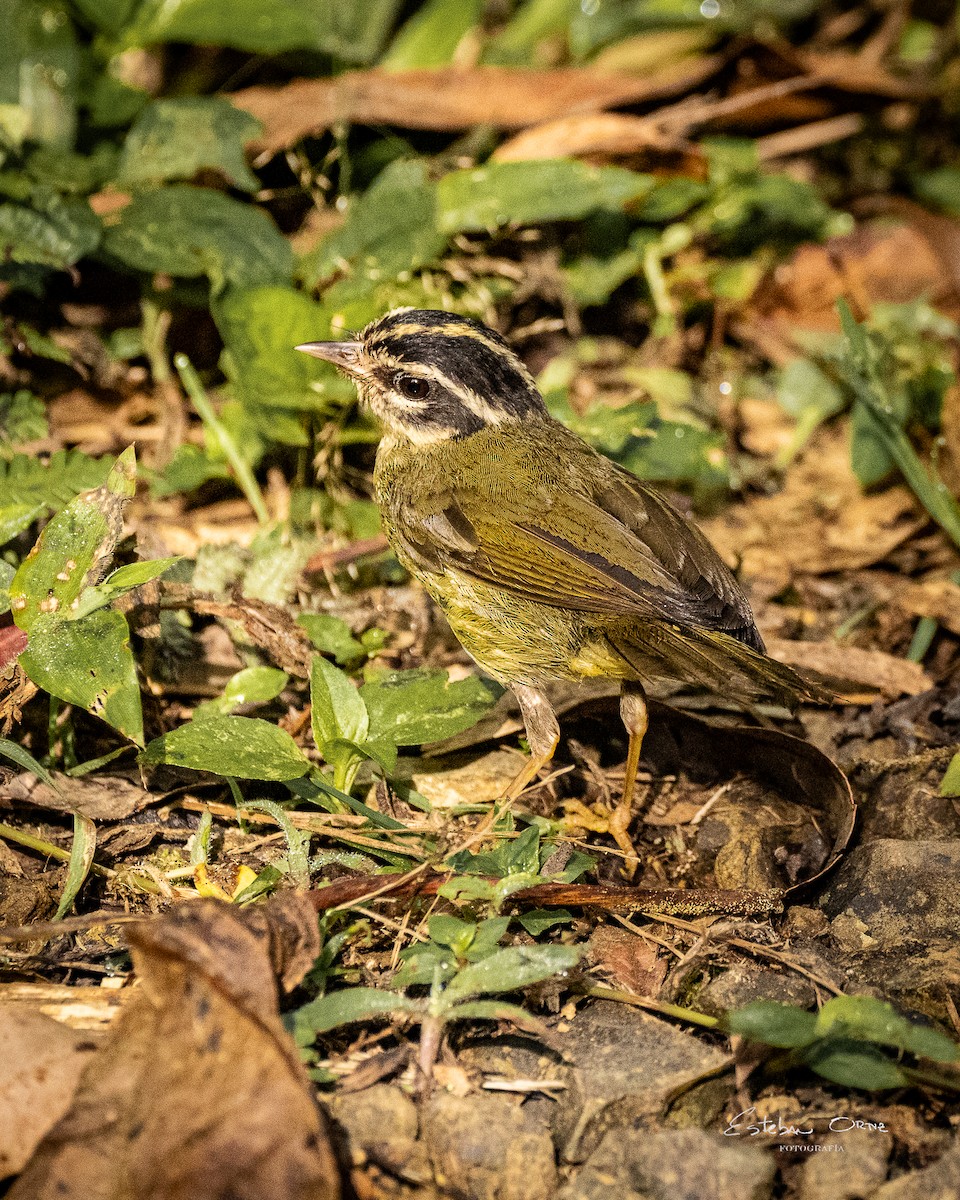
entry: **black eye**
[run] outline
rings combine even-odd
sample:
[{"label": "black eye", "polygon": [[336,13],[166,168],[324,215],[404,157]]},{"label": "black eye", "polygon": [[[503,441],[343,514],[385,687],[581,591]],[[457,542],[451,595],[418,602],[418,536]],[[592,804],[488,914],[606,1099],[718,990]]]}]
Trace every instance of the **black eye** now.
[{"label": "black eye", "polygon": [[430,391],[430,384],[427,380],[417,376],[398,372],[394,380],[394,385],[397,391],[406,398],[414,400],[421,400],[426,398]]}]

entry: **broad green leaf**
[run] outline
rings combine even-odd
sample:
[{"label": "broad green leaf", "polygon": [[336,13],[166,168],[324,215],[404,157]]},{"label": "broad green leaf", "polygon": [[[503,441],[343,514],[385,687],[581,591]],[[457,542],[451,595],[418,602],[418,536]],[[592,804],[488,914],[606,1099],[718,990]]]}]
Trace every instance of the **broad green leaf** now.
[{"label": "broad green leaf", "polygon": [[573,916],[569,911],[563,908],[552,908],[550,909],[533,909],[518,915],[518,923],[532,936],[536,938],[551,928],[573,920]]},{"label": "broad green leaf", "polygon": [[41,505],[19,504],[12,504],[0,508],[0,546],[4,545],[28,527],[45,512],[45,506]]},{"label": "broad green leaf", "polygon": [[630,278],[637,275],[643,260],[642,249],[629,247],[605,256],[583,255],[560,269],[575,301],[582,307],[604,304],[614,290]]},{"label": "broad green leaf", "polygon": [[877,1048],[867,1043],[852,1041],[832,1040],[824,1044],[812,1047],[804,1057],[808,1066],[823,1078],[842,1086],[859,1088],[867,1090],[881,1090],[904,1086],[910,1082],[908,1075]]},{"label": "broad green leaf", "polygon": [[444,1011],[444,1018],[448,1021],[471,1020],[497,1020],[508,1021],[520,1028],[533,1033],[544,1034],[548,1027],[540,1020],[519,1006],[500,1000],[478,1000],[457,1004]]},{"label": "broad green leaf", "polygon": [[293,259],[291,247],[264,211],[212,189],[177,184],[140,193],[119,215],[118,220],[105,231],[103,250],[129,267],[146,272],[162,272],[185,278],[206,276],[217,293],[230,283],[247,287],[288,282],[292,271]]},{"label": "broad green leaf", "polygon": [[261,719],[224,715],[187,723],[150,742],[139,759],[147,767],[165,763],[246,779],[282,781],[298,778],[306,773],[310,764],[289,734],[272,723]]},{"label": "broad green leaf", "polygon": [[400,0],[367,0],[362,4],[335,3],[331,0],[142,0],[134,25],[125,32],[129,44],[146,45],[170,41],[219,45],[255,53],[274,54],[296,49],[323,51],[350,62],[369,63],[375,58],[390,31]]},{"label": "broad green leaf", "polygon": [[101,31],[113,35],[119,34],[137,8],[139,0],[71,0],[74,6],[85,20]]},{"label": "broad green leaf", "polygon": [[925,203],[943,209],[949,213],[960,216],[960,168],[947,166],[913,174],[910,183],[916,196]]},{"label": "broad green leaf", "polygon": [[773,1001],[756,1001],[728,1014],[725,1023],[729,1031],[749,1039],[780,1048],[796,1048],[808,1045],[815,1036],[817,1016],[793,1006]]},{"label": "broad green leaf", "polygon": [[65,885],[53,920],[60,920],[68,913],[87,877],[92,866],[96,847],[96,828],[94,822],[81,814],[74,812],[74,832]]},{"label": "broad green leaf", "polygon": [[78,620],[65,620],[55,613],[41,613],[30,623],[28,646],[19,657],[19,664],[33,682],[53,696],[92,712],[139,745],[143,745],[143,726],[140,693],[126,619],[116,610],[101,609]]},{"label": "broad green leaf", "polygon": [[347,675],[322,656],[315,655],[311,664],[311,704],[312,726],[316,745],[323,753],[323,746],[340,738],[361,745],[366,741],[370,725],[367,708],[361,694]]},{"label": "broad green leaf", "polygon": [[292,1015],[292,1021],[295,1039],[300,1046],[311,1044],[317,1035],[347,1024],[393,1013],[411,1013],[419,1010],[415,1002],[398,993],[370,988],[361,987],[340,990],[318,998],[296,1010]]},{"label": "broad green leaf", "polygon": [[310,287],[327,282],[334,276],[343,274],[360,286],[354,290],[366,292],[378,284],[419,268],[440,256],[448,239],[437,227],[437,188],[428,180],[426,164],[420,160],[397,160],[385,168],[366,192],[353,201],[345,224],[326,236],[303,259],[298,273]]},{"label": "broad green leaf", "polygon": [[140,113],[125,139],[116,176],[116,183],[122,187],[135,187],[174,180],[191,180],[200,169],[218,169],[235,187],[254,192],[260,184],[248,167],[243,147],[261,131],[257,120],[222,97],[186,97],[157,99]]},{"label": "broad green leaf", "polygon": [[444,984],[454,977],[457,971],[457,962],[455,953],[448,947],[432,943],[414,945],[401,953],[401,965],[393,977],[392,984],[397,989],[420,985],[431,986],[437,983]]},{"label": "broad green leaf", "polygon": [[137,471],[131,447],[116,460],[103,487],[77,496],[48,523],[28,556],[21,565],[10,586],[11,604],[17,626],[29,633],[35,621],[44,615],[60,618],[70,615],[71,607],[79,604],[80,594],[89,583],[94,583],[109,563],[121,533],[123,509],[133,490],[131,481]]},{"label": "broad green leaf", "polygon": [[478,927],[476,922],[462,920],[450,914],[436,914],[429,919],[428,924],[429,935],[432,940],[446,947],[457,950],[464,951],[468,948],[476,936]]},{"label": "broad green leaf", "polygon": [[573,8],[571,0],[525,0],[517,6],[507,23],[486,46],[483,56],[483,62],[499,65],[529,65],[538,44],[548,38],[566,33]]},{"label": "broad green leaf", "polygon": [[868,996],[841,995],[833,998],[823,1006],[817,1016],[815,1032],[817,1037],[825,1038],[838,1031],[845,1037],[886,1045],[943,1062],[954,1062],[960,1057],[960,1048],[946,1035],[928,1026],[912,1022],[900,1015],[890,1004]]},{"label": "broad green leaf", "polygon": [[470,230],[494,229],[505,224],[532,224],[555,220],[576,220],[599,208],[617,209],[646,195],[653,186],[654,178],[617,167],[593,167],[575,160],[548,159],[528,162],[496,162],[480,167],[451,172],[439,181],[437,187],[439,228],[447,235]]},{"label": "broad green leaf", "polygon": [[300,343],[334,337],[326,310],[304,293],[285,286],[262,286],[251,288],[229,288],[212,304],[212,313],[229,355],[227,366],[235,391],[248,410],[264,405],[296,410],[325,409],[351,399],[351,386],[339,377],[331,366],[293,348]]},{"label": "broad green leaf", "polygon": [[399,70],[442,66],[450,63],[458,46],[467,32],[479,22],[483,13],[483,0],[428,0],[404,24],[381,60],[381,66],[389,70]]},{"label": "broad green leaf", "polygon": [[805,358],[797,358],[788,364],[781,373],[776,395],[781,406],[798,423],[788,446],[777,455],[778,466],[785,467],[806,443],[819,425],[843,409],[846,401],[840,389],[815,363]]},{"label": "broad green leaf", "polygon": [[479,676],[473,676],[451,683],[445,671],[412,670],[391,673],[381,679],[364,684],[360,690],[369,718],[371,736],[388,738],[400,746],[418,745],[450,737],[471,727],[494,705],[504,691],[499,684]]},{"label": "broad green leaf", "polygon": [[303,613],[296,620],[305,630],[314,646],[321,654],[332,656],[338,664],[342,666],[366,657],[367,651],[363,643],[355,637],[346,621],[331,614]]},{"label": "broad green leaf", "polygon": [[940,794],[944,796],[960,796],[960,751],[951,759],[941,783]]},{"label": "broad green leaf", "polygon": [[101,239],[102,225],[85,199],[63,199],[55,194],[34,207],[18,204],[0,204],[0,253],[5,261],[26,264],[35,264],[61,269],[69,267],[96,249]]},{"label": "broad green leaf", "polygon": [[64,451],[55,451],[45,463],[30,455],[17,454],[8,462],[0,461],[0,512],[25,505],[40,506],[45,510],[65,506],[78,492],[103,485],[113,461],[112,455],[95,459],[78,450]]},{"label": "broad green leaf", "polygon": [[209,716],[229,714],[238,707],[247,704],[261,704],[268,703],[281,693],[288,683],[288,675],[282,670],[264,666],[244,668],[234,675],[228,682],[222,695],[216,699],[202,703],[195,710],[194,719],[204,719]]},{"label": "broad green leaf", "polygon": [[574,968],[579,959],[579,952],[573,947],[554,945],[508,947],[464,968],[447,986],[443,998],[448,1002],[477,995],[518,990]]}]

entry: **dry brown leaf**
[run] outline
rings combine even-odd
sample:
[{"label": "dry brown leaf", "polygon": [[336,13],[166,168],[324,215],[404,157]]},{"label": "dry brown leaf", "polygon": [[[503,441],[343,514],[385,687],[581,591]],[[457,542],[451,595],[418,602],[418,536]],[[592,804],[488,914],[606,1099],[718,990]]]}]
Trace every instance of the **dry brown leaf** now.
[{"label": "dry brown leaf", "polygon": [[617,929],[607,926],[600,926],[594,932],[589,942],[591,959],[614,979],[618,985],[636,995],[656,998],[665,978],[667,967],[666,960],[660,956],[655,945],[624,929]]},{"label": "dry brown leaf", "polygon": [[877,650],[859,648],[832,641],[821,642],[813,641],[799,642],[767,637],[767,651],[773,658],[803,670],[812,670],[835,681],[864,686],[891,698],[922,693],[933,686],[933,682],[920,664]]},{"label": "dry brown leaf", "polygon": [[83,1069],[97,1044],[90,1034],[76,1032],[24,1003],[0,1007],[0,1178],[4,1179],[22,1170],[40,1141],[64,1114],[69,1106]]},{"label": "dry brown leaf", "polygon": [[277,975],[290,985],[319,948],[315,913],[303,896],[286,894],[250,912],[208,900],[181,905],[160,919],[130,925],[126,931],[142,989],[113,1025],[106,1043],[86,1069],[70,1111],[46,1137],[9,1195],[12,1199],[159,1200],[338,1200],[339,1176],[324,1120],[297,1054],[279,1019]]},{"label": "dry brown leaf", "polygon": [[940,580],[928,580],[916,583],[906,583],[895,591],[894,600],[904,609],[917,616],[934,618],[954,634],[960,634],[960,586],[947,579]]},{"label": "dry brown leaf", "polygon": [[275,153],[308,134],[342,123],[381,124],[408,128],[456,131],[484,123],[501,129],[518,129],[575,114],[580,114],[682,94],[711,76],[723,62],[718,56],[705,56],[674,64],[655,74],[644,76],[605,74],[586,69],[572,68],[543,71],[488,66],[390,72],[380,69],[348,72],[331,79],[296,80],[278,88],[252,87],[232,94],[231,101],[260,120],[264,130],[255,143],[261,148]]},{"label": "dry brown leaf", "polygon": [[907,488],[891,487],[878,494],[864,495],[851,469],[846,429],[838,426],[823,428],[815,435],[801,459],[788,470],[782,491],[775,495],[751,499],[701,523],[703,530],[728,564],[738,565],[754,596],[768,598],[783,590],[799,574],[818,575],[880,563],[891,551],[927,522]]},{"label": "dry brown leaf", "polygon": [[[120,1012],[121,1006],[129,1001],[134,993],[130,987],[116,987],[70,986],[46,982],[20,982],[0,985],[0,1015],[9,1008],[27,1007],[75,1031],[105,1031]],[[110,919],[108,913],[103,920]]]},{"label": "dry brown leaf", "polygon": [[4,799],[12,803],[32,805],[45,810],[69,813],[76,811],[92,820],[121,820],[141,810],[159,799],[145,790],[141,784],[132,782],[124,778],[105,775],[95,778],[72,778],[54,771],[53,777],[62,790],[58,792],[31,773],[24,773],[9,781],[5,788]]},{"label": "dry brown leaf", "polygon": [[515,136],[500,146],[493,154],[493,159],[503,161],[530,160],[573,156],[632,157],[643,156],[678,159],[686,174],[696,174],[703,165],[703,154],[695,147],[678,138],[666,136],[654,120],[646,117],[617,113],[599,113],[564,117],[538,125]]}]

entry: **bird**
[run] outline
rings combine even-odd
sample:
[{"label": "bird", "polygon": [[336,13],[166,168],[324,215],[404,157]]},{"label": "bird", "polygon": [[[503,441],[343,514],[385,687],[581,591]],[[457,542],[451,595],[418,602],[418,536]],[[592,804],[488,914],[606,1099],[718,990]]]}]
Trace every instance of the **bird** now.
[{"label": "bird", "polygon": [[824,699],[823,691],[766,654],[749,602],[732,574],[701,531],[658,491],[594,449],[550,414],[535,381],[518,354],[498,332],[473,318],[446,311],[397,308],[376,319],[350,340],[307,342],[295,348],[333,364],[356,384],[359,397],[383,425],[374,468],[374,490],[387,540],[404,568],[432,595],[464,649],[484,672],[512,691],[519,705],[531,754],[503,795],[513,803],[553,758],[561,733],[546,691],[555,680],[617,680],[620,716],[629,739],[621,801],[606,815],[571,801],[575,824],[612,835],[632,875],[638,861],[630,833],[636,777],[648,721],[647,686],[666,680],[698,685],[747,707],[766,700],[795,710],[799,701]]}]

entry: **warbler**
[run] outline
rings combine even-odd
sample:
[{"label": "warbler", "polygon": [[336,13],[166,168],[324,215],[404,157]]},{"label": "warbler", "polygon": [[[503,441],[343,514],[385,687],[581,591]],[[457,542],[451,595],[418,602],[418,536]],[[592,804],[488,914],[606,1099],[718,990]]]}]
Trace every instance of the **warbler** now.
[{"label": "warbler", "polygon": [[635,867],[637,860],[629,832],[636,775],[648,719],[644,685],[664,679],[697,684],[745,705],[767,699],[794,708],[799,699],[823,698],[818,689],[766,654],[749,603],[729,570],[700,531],[655,490],[601,454],[551,416],[528,369],[499,333],[472,319],[444,311],[403,309],[390,312],[366,326],[354,341],[304,343],[296,349],[333,363],[355,382],[360,398],[383,423],[373,479],[387,539],[400,561],[437,602],[462,645],[483,670],[514,692],[521,710],[531,755],[506,792],[514,800],[552,758],[561,732],[544,689],[551,681],[603,678],[621,681],[620,715],[629,737],[622,799],[611,814],[599,817],[580,806],[580,824],[610,833]]}]

